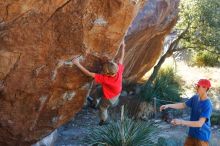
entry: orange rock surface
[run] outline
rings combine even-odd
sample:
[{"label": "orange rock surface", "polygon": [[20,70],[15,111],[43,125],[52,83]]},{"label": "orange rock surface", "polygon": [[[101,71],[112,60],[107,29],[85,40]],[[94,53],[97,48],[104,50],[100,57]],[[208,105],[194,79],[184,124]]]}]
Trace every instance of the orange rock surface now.
[{"label": "orange rock surface", "polygon": [[124,76],[127,80],[135,82],[141,79],[147,71],[148,71],[154,66],[161,54],[165,37],[169,34],[174,25],[176,24],[178,12],[178,8],[179,0],[149,0],[145,5],[133,22],[132,26],[129,30],[126,43],[125,66],[125,71]]}]

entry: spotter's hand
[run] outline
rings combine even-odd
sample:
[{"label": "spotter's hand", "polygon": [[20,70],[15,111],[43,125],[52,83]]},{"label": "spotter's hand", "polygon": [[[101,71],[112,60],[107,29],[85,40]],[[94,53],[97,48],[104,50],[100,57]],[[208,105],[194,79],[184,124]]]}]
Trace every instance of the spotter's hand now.
[{"label": "spotter's hand", "polygon": [[162,111],[170,107],[167,105],[163,105],[160,107],[160,111]]},{"label": "spotter's hand", "polygon": [[183,125],[183,120],[179,119],[173,119],[171,122],[171,124],[176,125]]}]

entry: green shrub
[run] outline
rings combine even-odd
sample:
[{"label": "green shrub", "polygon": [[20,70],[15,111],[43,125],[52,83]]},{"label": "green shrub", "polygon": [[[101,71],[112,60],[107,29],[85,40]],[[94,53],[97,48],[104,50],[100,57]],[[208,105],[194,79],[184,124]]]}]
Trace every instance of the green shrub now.
[{"label": "green shrub", "polygon": [[[155,80],[152,85],[148,87],[146,86],[143,87],[140,94],[141,94],[140,96],[146,100],[146,101],[151,102],[154,97],[156,97],[163,100],[167,100],[171,101],[176,102],[180,101],[181,89],[179,82],[179,81],[176,76],[173,68],[169,67],[166,68],[162,69],[161,69],[158,74]],[[161,102],[158,104],[167,104],[167,102]]]},{"label": "green shrub", "polygon": [[140,98],[147,101],[148,102],[152,102],[153,98],[156,96],[156,92],[154,90],[154,85],[149,85],[151,86],[143,86],[140,93]]},{"label": "green shrub", "polygon": [[[131,119],[126,118],[123,122],[119,121],[113,122],[108,125],[91,129],[87,139],[86,140],[86,144],[90,145],[103,146],[124,146],[122,145],[129,146],[143,146],[147,144],[150,146],[152,143],[151,139],[154,137],[155,129],[155,128],[152,124],[144,122],[131,120]],[[123,138],[121,137],[124,137],[124,145],[122,141]],[[123,132],[124,130],[124,134],[122,134]]]},{"label": "green shrub", "polygon": [[214,125],[219,125],[220,127],[220,119],[219,121],[220,117],[220,113],[214,112],[213,111],[211,118],[211,124]]},{"label": "green shrub", "polygon": [[213,66],[218,66],[220,63],[220,61],[218,59],[218,55],[215,54],[207,51],[204,51],[202,52],[197,53],[193,56],[192,61],[192,65],[195,65],[200,67],[204,66],[215,67]]}]

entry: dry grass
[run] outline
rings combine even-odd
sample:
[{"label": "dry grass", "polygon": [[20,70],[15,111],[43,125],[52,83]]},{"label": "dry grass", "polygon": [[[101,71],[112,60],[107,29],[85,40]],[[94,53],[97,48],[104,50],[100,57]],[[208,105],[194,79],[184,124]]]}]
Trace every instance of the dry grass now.
[{"label": "dry grass", "polygon": [[[208,94],[212,101],[214,106],[214,109],[219,110],[220,110],[220,68],[214,67],[193,67],[189,66],[183,61],[176,62],[176,65],[174,62],[173,58],[167,58],[165,62],[162,67],[170,66],[174,66],[176,70],[177,76],[178,74],[180,81],[181,79],[181,84],[184,90],[183,94],[182,92],[182,97],[184,98],[188,98],[192,96],[195,93],[194,88],[195,83],[200,79],[203,78],[209,79],[211,81],[212,87],[209,91]],[[149,77],[152,72],[152,70],[150,70],[143,78],[143,80],[147,80],[148,76]]]},{"label": "dry grass", "polygon": [[182,61],[178,62],[177,61],[177,65],[176,72],[177,70],[177,75],[181,77],[182,81],[182,85],[185,90],[184,91],[183,96],[189,97],[193,95],[191,94],[194,94],[194,90],[193,86],[199,79],[204,78],[208,79],[211,81],[212,87],[209,91],[208,94],[212,101],[213,101],[214,107],[216,110],[220,110],[220,68],[212,67],[191,67]]}]

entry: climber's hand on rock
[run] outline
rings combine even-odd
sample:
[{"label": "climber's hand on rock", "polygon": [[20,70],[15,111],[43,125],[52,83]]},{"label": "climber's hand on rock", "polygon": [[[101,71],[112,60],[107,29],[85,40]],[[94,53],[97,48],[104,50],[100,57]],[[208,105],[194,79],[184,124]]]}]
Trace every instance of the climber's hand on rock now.
[{"label": "climber's hand on rock", "polygon": [[75,58],[72,60],[73,64],[78,65],[80,64],[78,56],[77,58]]}]

